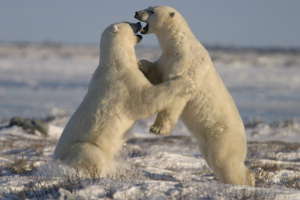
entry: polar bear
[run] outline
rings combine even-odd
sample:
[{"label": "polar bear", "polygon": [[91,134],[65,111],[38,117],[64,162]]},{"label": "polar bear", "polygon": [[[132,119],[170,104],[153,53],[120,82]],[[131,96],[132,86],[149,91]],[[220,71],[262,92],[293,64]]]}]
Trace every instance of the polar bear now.
[{"label": "polar bear", "polygon": [[100,63],[93,75],[88,87],[88,91],[82,102],[67,124],[59,140],[54,153],[54,158],[87,174],[97,175],[101,177],[114,174],[115,164],[115,158],[123,144],[123,134],[133,125],[136,120],[148,117],[162,110],[169,104],[173,104],[179,99],[188,98],[192,90],[189,86],[193,83],[189,79],[181,78],[176,78],[158,85],[153,86],[139,69],[135,51],[135,44],[142,38],[137,33],[141,27],[140,23],[135,24],[131,23],[119,23],[111,25],[103,32],[100,45]]},{"label": "polar bear", "polygon": [[147,24],[140,32],[144,34],[150,33],[154,33],[158,38],[162,52],[161,56],[155,63],[145,60],[140,60],[140,67],[141,69],[153,84],[156,84],[177,77],[190,77],[195,83],[195,93],[188,99],[181,99],[158,114],[155,122],[151,127],[150,131],[157,134],[166,135],[170,132],[180,115],[188,130],[194,135],[198,142],[199,147],[205,158],[208,164],[213,170],[218,178],[225,183],[232,184],[249,185],[254,186],[255,182],[254,177],[248,168],[244,164],[247,152],[247,144],[244,126],[238,111],[232,98],[225,86],[222,80],[215,69],[207,50],[201,45],[190,29],[188,24],[179,12],[173,8],[165,6],[157,6],[135,12],[135,18]]}]

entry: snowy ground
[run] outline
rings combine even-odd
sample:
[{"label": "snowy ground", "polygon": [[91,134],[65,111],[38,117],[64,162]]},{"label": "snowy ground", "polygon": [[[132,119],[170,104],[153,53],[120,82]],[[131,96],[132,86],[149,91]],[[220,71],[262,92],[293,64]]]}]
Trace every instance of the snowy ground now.
[{"label": "snowy ground", "polygon": [[[247,165],[255,171],[257,182],[256,188],[220,184],[206,165],[194,142],[180,122],[171,137],[156,137],[148,134],[148,128],[154,119],[141,120],[133,127],[120,158],[123,163],[120,174],[117,178],[97,179],[83,179],[72,173],[58,176],[57,172],[65,168],[59,164],[50,160],[57,140],[70,115],[79,104],[86,91],[88,82],[98,63],[98,48],[93,46],[71,46],[56,44],[39,45],[19,44],[0,44],[0,199],[48,198],[99,199],[300,199],[300,130],[300,51],[264,51],[229,49],[214,49],[210,51],[217,68],[234,97],[245,122],[249,144],[249,151]],[[42,119],[49,127],[49,134],[45,136],[41,134],[31,134],[19,127],[5,127],[13,116]],[[154,59],[158,57],[160,52],[154,48],[140,48],[138,50],[139,57]]]},{"label": "snowy ground", "polygon": [[[57,44],[43,45],[31,45],[27,44],[11,45],[0,44],[0,118],[9,118],[16,115],[30,117],[43,117],[54,110],[61,109],[69,113],[73,112],[81,100],[86,91],[86,88],[90,78],[98,63],[98,47],[94,46],[65,46]],[[300,52],[287,51],[283,52],[277,51],[271,52],[220,50],[219,49],[210,51],[217,68],[236,101],[243,117],[248,120],[254,118],[258,118],[264,120],[282,120],[300,117],[300,108],[299,104],[300,98]],[[138,53],[139,57],[147,58],[152,60],[158,57],[160,53],[159,49],[151,48],[139,48]]]}]

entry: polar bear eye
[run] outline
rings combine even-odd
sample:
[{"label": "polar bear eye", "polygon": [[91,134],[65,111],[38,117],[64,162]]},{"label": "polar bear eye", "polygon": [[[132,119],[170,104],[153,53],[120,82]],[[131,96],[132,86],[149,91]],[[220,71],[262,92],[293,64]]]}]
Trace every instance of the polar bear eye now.
[{"label": "polar bear eye", "polygon": [[152,10],[147,11],[151,14],[154,14],[154,11]]},{"label": "polar bear eye", "polygon": [[170,14],[169,12],[170,17],[174,17],[175,16],[175,12],[171,12]]}]

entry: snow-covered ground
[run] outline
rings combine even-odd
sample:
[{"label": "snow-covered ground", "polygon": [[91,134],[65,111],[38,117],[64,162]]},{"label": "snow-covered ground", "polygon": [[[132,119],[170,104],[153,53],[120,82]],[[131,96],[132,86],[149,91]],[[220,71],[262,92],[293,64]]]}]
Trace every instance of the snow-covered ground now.
[{"label": "snow-covered ground", "polygon": [[[233,96],[246,125],[249,142],[249,154],[247,164],[256,172],[257,187],[253,188],[220,184],[214,177],[182,123],[178,124],[171,137],[157,137],[149,134],[148,129],[154,118],[139,121],[132,129],[120,158],[124,164],[118,178],[88,180],[79,178],[76,174],[57,177],[52,173],[65,168],[50,160],[57,140],[65,124],[84,96],[91,75],[97,66],[99,50],[96,46],[84,46],[53,44],[0,44],[0,199],[48,198],[109,199],[262,199],[300,199],[300,143],[300,111],[300,51],[275,50],[267,51],[248,49],[248,50],[212,48],[210,52],[217,68]],[[42,119],[48,127],[49,132],[46,137],[42,134],[30,134],[18,126],[6,127],[13,116]],[[152,60],[157,58],[161,52],[156,48],[138,47],[137,52],[139,57]]]},{"label": "snow-covered ground", "polygon": [[[86,87],[93,72],[97,66],[99,50],[97,46],[66,46],[58,44],[42,45],[32,45],[28,44],[10,45],[0,44],[0,118],[9,118],[16,115],[30,117],[39,117],[44,116],[54,110],[61,109],[69,113],[73,112],[81,100],[86,91]],[[237,103],[241,113],[245,120],[249,120],[254,118],[268,121],[283,120],[300,117],[300,52],[283,52],[277,51],[273,52],[220,50],[216,49],[210,51],[217,68]],[[147,58],[152,60],[158,57],[160,53],[159,49],[153,48],[138,48],[138,53],[139,57]]]}]

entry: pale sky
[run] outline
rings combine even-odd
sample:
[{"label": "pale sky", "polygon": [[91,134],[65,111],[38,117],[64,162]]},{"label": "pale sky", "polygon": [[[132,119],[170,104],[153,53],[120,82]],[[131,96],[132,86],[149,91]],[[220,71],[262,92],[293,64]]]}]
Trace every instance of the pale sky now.
[{"label": "pale sky", "polygon": [[[0,41],[4,42],[13,41],[23,41],[36,42],[51,41],[73,43],[98,43],[101,33],[105,27],[112,23],[128,20],[132,21],[136,21],[133,17],[134,11],[156,5],[169,5],[174,7],[178,10],[185,16],[193,31],[200,41],[207,44],[233,45],[240,46],[259,46],[257,47],[269,46],[300,47],[300,0],[250,0],[246,1],[238,0],[167,0],[163,1],[159,0],[109,0],[51,0],[47,1],[39,0],[4,0],[0,2]],[[142,44],[156,45],[156,41],[154,36],[146,36]]]}]

